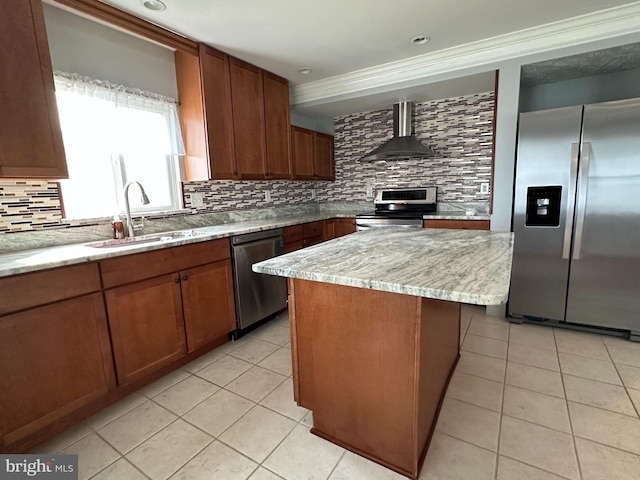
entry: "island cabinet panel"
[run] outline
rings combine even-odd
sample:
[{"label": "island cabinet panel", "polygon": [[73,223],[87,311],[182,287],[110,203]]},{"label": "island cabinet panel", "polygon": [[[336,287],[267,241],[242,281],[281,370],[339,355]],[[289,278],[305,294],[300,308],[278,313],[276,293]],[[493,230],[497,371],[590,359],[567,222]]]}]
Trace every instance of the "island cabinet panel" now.
[{"label": "island cabinet panel", "polygon": [[356,233],[356,221],[354,216],[350,218],[335,218],[335,226],[334,237],[338,237],[346,235],[352,233]]},{"label": "island cabinet panel", "polygon": [[180,287],[180,279],[178,274],[170,274],[112,289],[105,292],[118,384],[123,385],[145,376],[155,370],[174,361],[186,353],[186,346]]},{"label": "island cabinet panel", "polygon": [[0,317],[0,450],[10,450],[10,446],[30,435],[37,432],[79,409],[107,395],[115,386],[113,367],[103,300],[101,294],[95,293]]},{"label": "island cabinet panel", "polygon": [[235,147],[239,178],[246,179],[265,179],[267,172],[264,103],[263,76],[262,69],[231,57],[230,63]]},{"label": "island cabinet panel", "polygon": [[490,220],[460,220],[438,219],[428,219],[423,221],[424,228],[433,228],[456,229],[485,230],[490,230]]},{"label": "island cabinet panel", "polygon": [[200,347],[225,335],[235,329],[235,311],[232,281],[232,271],[230,259],[194,268],[180,272],[181,286],[188,351],[192,352]]},{"label": "island cabinet panel", "polygon": [[411,296],[297,279],[290,279],[290,306],[294,386],[294,394],[299,404],[313,411],[314,425],[312,432],[333,442],[412,478],[417,478],[433,431],[446,386],[458,359],[460,307],[454,303]]},{"label": "island cabinet panel", "polygon": [[269,179],[291,178],[292,172],[291,160],[289,88],[288,80],[263,70],[264,100],[266,145],[267,167],[267,175]]},{"label": "island cabinet panel", "polygon": [[0,177],[41,178],[67,178],[68,174],[56,102],[52,68],[41,0],[10,0],[3,3],[6,11],[0,18],[0,62],[2,69],[0,92],[0,104],[2,111],[0,122]]}]

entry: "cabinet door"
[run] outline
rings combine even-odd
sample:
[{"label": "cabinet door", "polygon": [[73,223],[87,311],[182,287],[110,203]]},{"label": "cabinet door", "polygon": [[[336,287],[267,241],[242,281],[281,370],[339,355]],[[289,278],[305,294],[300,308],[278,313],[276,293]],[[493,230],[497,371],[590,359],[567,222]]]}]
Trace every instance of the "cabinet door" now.
[{"label": "cabinet door", "polygon": [[335,221],[335,234],[334,232],[335,237],[340,237],[352,233],[356,232],[355,218],[336,218]]},{"label": "cabinet door", "polygon": [[293,175],[295,179],[315,179],[314,168],[314,132],[300,127],[292,126],[291,130],[292,134]]},{"label": "cabinet door", "polygon": [[264,101],[262,70],[254,66],[230,57],[231,83],[236,159],[239,179],[266,179],[266,159]]},{"label": "cabinet door", "polygon": [[236,151],[235,147],[230,70],[230,61],[228,55],[200,44],[200,60],[205,117],[211,175],[211,179],[225,179],[234,178],[238,175],[236,161]]},{"label": "cabinet door", "polygon": [[323,221],[323,231],[322,235],[323,241],[326,241],[335,238],[335,219],[329,219]]},{"label": "cabinet door", "polygon": [[226,260],[194,268],[180,272],[185,325],[188,350],[190,352],[207,343],[227,334],[235,329],[235,311],[232,280],[231,260]]},{"label": "cabinet door", "polygon": [[144,376],[154,370],[175,360],[185,354],[186,348],[179,277],[177,273],[158,277],[105,291],[109,323],[111,332],[118,384],[122,385]]},{"label": "cabinet door", "polygon": [[0,16],[0,64],[0,104],[2,111],[0,122],[0,177],[45,178],[67,178],[68,174],[57,110],[52,70],[41,0],[9,0],[3,3],[6,13]]},{"label": "cabinet door", "polygon": [[96,293],[13,314],[0,318],[0,430],[3,434],[4,444],[9,445],[107,394],[115,385],[112,360],[102,294]]},{"label": "cabinet door", "polygon": [[265,71],[263,73],[266,142],[267,162],[267,176],[272,179],[285,178],[291,178],[290,128],[289,95],[289,85],[287,80]]},{"label": "cabinet door", "polygon": [[317,132],[314,132],[314,171],[316,179],[323,180],[335,180],[334,153],[334,141],[333,136]]},{"label": "cabinet door", "polygon": [[303,248],[304,246],[304,242],[301,238],[301,240],[291,241],[293,242],[285,243],[283,246],[283,254],[289,253]]}]

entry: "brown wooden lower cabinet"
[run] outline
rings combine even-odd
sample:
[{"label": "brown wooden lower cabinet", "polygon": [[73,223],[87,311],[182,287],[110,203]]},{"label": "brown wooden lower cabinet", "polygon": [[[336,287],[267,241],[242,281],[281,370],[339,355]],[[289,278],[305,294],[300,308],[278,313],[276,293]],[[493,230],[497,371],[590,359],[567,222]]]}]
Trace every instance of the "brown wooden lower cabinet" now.
[{"label": "brown wooden lower cabinet", "polygon": [[186,346],[179,274],[173,273],[107,290],[105,294],[117,376],[119,385],[124,385],[144,376],[156,369],[173,361],[186,353]]},{"label": "brown wooden lower cabinet", "polygon": [[334,238],[357,232],[356,231],[356,225],[354,216],[349,218],[338,218],[334,219],[335,224],[334,229]]},{"label": "brown wooden lower cabinet", "polygon": [[289,279],[294,395],[298,404],[313,411],[313,433],[414,479],[418,477],[436,422],[442,400],[459,355],[460,303],[297,279]]},{"label": "brown wooden lower cabinet", "polygon": [[432,228],[455,229],[489,230],[490,230],[490,220],[460,220],[438,219],[428,219],[423,222],[424,228]]},{"label": "brown wooden lower cabinet", "polygon": [[115,385],[110,346],[103,300],[101,293],[94,293],[27,310],[0,318],[0,432],[2,436],[0,451],[107,394]]},{"label": "brown wooden lower cabinet", "polygon": [[227,259],[107,290],[105,294],[117,374],[118,384],[122,385],[132,382],[206,344],[226,335],[235,329],[235,312],[231,274],[231,262]]},{"label": "brown wooden lower cabinet", "polygon": [[191,352],[204,345],[218,338],[227,334],[235,329],[235,311],[231,264],[230,259],[210,264],[193,268],[180,272],[183,307],[188,351]]}]

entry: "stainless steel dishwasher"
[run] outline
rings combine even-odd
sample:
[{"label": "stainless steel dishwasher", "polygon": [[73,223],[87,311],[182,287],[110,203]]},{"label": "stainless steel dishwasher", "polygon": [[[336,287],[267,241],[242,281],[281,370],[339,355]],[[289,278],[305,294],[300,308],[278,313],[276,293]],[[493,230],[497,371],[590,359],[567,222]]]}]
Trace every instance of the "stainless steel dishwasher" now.
[{"label": "stainless steel dishwasher", "polygon": [[256,273],[252,271],[252,264],[283,254],[282,228],[270,230],[241,235],[231,237],[235,297],[237,326],[237,330],[243,330],[255,323],[286,307],[287,299],[286,278]]}]

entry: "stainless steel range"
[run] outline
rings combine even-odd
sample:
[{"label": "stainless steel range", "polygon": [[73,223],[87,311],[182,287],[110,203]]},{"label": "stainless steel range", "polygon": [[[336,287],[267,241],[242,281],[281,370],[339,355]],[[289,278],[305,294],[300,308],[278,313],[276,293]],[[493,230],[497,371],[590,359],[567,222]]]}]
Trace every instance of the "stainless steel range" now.
[{"label": "stainless steel range", "polygon": [[424,214],[436,211],[437,207],[436,199],[437,187],[427,187],[425,188],[401,189],[385,189],[377,191],[374,202],[375,208],[374,212],[356,215],[356,227],[358,231],[379,227],[397,226],[408,227],[422,227]]}]

